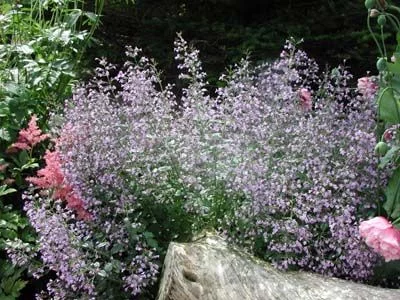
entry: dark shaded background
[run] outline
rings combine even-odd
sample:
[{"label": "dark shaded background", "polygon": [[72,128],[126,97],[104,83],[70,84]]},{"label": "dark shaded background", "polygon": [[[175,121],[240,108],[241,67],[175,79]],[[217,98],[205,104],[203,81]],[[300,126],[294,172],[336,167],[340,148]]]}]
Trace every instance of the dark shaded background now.
[{"label": "dark shaded background", "polygon": [[352,73],[358,76],[364,76],[369,69],[375,74],[376,48],[366,28],[366,18],[367,12],[364,6],[364,1],[324,0],[317,1],[313,0],[302,1],[284,0],[136,0],[135,4],[118,0],[109,0],[105,5],[104,15],[102,19],[102,25],[96,36],[103,44],[92,49],[92,56],[105,56],[115,62],[122,62],[125,45],[137,46],[143,49],[146,55],[155,58],[164,73],[164,80],[175,82],[176,70],[173,58],[173,41],[178,31],[183,32],[183,37],[201,51],[201,57],[211,85],[216,87],[219,74],[228,66],[249,53],[253,62],[260,62],[277,58],[286,39],[291,36],[305,39],[301,47],[323,67],[326,63],[332,66],[340,64],[346,59]]}]

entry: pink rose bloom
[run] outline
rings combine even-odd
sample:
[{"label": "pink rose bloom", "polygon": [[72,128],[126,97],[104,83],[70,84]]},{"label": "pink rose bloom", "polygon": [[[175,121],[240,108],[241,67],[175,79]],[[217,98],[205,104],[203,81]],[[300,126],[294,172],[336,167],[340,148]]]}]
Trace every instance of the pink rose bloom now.
[{"label": "pink rose bloom", "polygon": [[400,230],[396,229],[386,218],[382,217],[377,217],[360,223],[359,230],[360,236],[365,239],[366,244],[370,247],[374,249],[374,251],[378,253],[384,257],[386,262],[387,261],[400,259]]},{"label": "pink rose bloom", "polygon": [[374,83],[374,81],[370,78],[372,77],[361,77],[363,78],[359,78],[358,81],[357,87],[359,92],[365,97],[369,97],[374,96],[378,89],[378,85]]},{"label": "pink rose bloom", "polygon": [[300,102],[300,103],[302,107],[305,111],[310,111],[312,108],[312,102],[311,93],[305,88],[301,88],[298,93],[299,94]]}]

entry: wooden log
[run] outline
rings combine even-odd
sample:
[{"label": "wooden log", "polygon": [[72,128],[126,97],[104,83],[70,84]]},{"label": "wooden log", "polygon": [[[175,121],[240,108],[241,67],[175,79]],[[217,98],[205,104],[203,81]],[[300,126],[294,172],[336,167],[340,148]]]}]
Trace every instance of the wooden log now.
[{"label": "wooden log", "polygon": [[163,274],[157,300],[260,300],[278,299],[293,300],[342,300],[354,300],[358,299],[373,300],[400,300],[400,290],[375,287],[335,278],[325,277],[318,274],[303,272],[285,272],[277,270],[267,263],[257,259],[228,245],[221,237],[211,235],[191,243],[170,243],[164,264]]}]

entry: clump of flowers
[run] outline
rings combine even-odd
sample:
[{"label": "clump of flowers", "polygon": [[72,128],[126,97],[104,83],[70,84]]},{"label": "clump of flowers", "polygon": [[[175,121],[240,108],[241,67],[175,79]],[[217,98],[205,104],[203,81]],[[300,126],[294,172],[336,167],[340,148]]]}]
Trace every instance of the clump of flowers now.
[{"label": "clump of flowers", "polygon": [[[263,68],[256,83],[259,93],[250,101],[240,104],[247,107],[247,113],[238,114],[232,124],[242,124],[236,128],[236,139],[241,145],[235,149],[243,159],[243,165],[238,164],[231,180],[232,186],[245,192],[247,200],[235,211],[235,218],[227,219],[228,231],[233,241],[249,245],[259,255],[273,262],[279,269],[300,268],[324,274],[356,280],[364,280],[372,275],[377,256],[363,244],[358,231],[358,219],[374,206],[374,200],[379,199],[378,190],[377,160],[374,154],[374,97],[359,96],[349,86],[350,74],[341,66],[318,77],[316,65],[302,51],[288,50],[279,61]],[[313,91],[313,110],[309,105],[305,111],[303,103],[310,103],[311,91]],[[309,73],[306,68],[307,64],[312,67]],[[230,85],[239,85],[237,81]]]},{"label": "clump of flowers", "polygon": [[28,127],[19,131],[19,135],[17,141],[10,146],[7,150],[9,152],[16,152],[20,150],[30,150],[36,145],[45,140],[49,138],[49,135],[42,133],[41,129],[37,126],[37,118],[34,114],[28,124]]},{"label": "clump of flowers", "polygon": [[[53,196],[44,201],[34,197],[26,203],[27,213],[42,239],[41,251],[47,268],[56,272],[57,278],[48,285],[50,295],[69,295],[104,298],[117,294],[124,298],[141,293],[155,283],[159,268],[159,260],[171,240],[188,240],[193,233],[206,227],[214,227],[225,233],[231,241],[241,244],[283,269],[298,268],[356,280],[368,280],[379,257],[360,240],[358,224],[377,199],[378,178],[373,150],[374,105],[372,97],[358,95],[348,84],[351,76],[343,66],[320,75],[316,63],[288,42],[278,62],[252,70],[247,60],[241,61],[230,74],[220,77],[227,85],[217,90],[217,97],[208,96],[206,78],[197,52],[179,36],[175,43],[176,60],[185,86],[179,99],[173,92],[173,86],[160,87],[157,71],[147,58],[140,57],[137,49],[129,49],[127,54],[138,63],[127,62],[114,78],[115,68],[102,59],[94,80],[76,89],[73,99],[67,102],[55,152],[47,154],[49,163],[32,182],[43,188],[54,188]],[[77,218],[78,208],[83,208],[90,218]],[[56,256],[61,246],[68,252],[61,259]],[[80,201],[67,200],[72,191]],[[73,267],[75,259],[83,265],[78,270]],[[66,205],[56,201],[57,197],[68,201]]]},{"label": "clump of flowers", "polygon": [[73,189],[69,184],[65,182],[63,174],[61,170],[61,162],[59,154],[57,151],[49,152],[51,151],[46,151],[44,157],[46,165],[45,167],[37,172],[37,177],[27,177],[26,180],[32,183],[39,188],[53,192],[52,193],[52,199],[61,199],[66,201],[69,208],[76,211],[80,219],[86,219],[90,218],[90,216],[85,209],[82,201]]}]

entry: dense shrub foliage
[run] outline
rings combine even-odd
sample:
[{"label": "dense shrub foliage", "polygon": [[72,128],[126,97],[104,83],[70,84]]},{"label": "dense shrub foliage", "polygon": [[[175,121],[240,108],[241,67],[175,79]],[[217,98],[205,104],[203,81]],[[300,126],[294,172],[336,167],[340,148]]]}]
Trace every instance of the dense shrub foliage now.
[{"label": "dense shrub foliage", "polygon": [[[35,247],[35,236],[22,209],[23,203],[21,195],[28,185],[24,178],[34,173],[39,166],[46,146],[39,144],[41,132],[39,128],[47,128],[49,110],[57,110],[66,98],[71,97],[73,84],[79,78],[78,74],[83,71],[80,65],[81,58],[92,39],[93,34],[99,23],[99,17],[104,1],[96,0],[94,12],[87,11],[85,1],[73,0],[54,1],[28,0],[1,0],[0,5],[0,299],[25,298],[36,283],[26,276],[26,269],[13,267],[7,259],[6,250],[10,243],[19,249],[30,249]],[[28,129],[22,129],[27,125]]]},{"label": "dense shrub foliage", "polygon": [[[211,227],[222,232],[231,240],[284,269],[298,268],[355,280],[368,280],[379,258],[360,241],[357,225],[380,200],[378,193],[379,182],[374,154],[374,112],[373,95],[359,93],[347,85],[351,75],[342,66],[320,75],[316,63],[288,42],[277,62],[252,69],[246,59],[220,78],[226,85],[218,90],[216,98],[209,96],[205,88],[206,83],[198,53],[179,36],[175,43],[175,56],[185,87],[179,97],[173,92],[173,86],[162,86],[156,68],[134,48],[126,53],[135,63],[127,62],[121,71],[101,59],[94,79],[76,89],[73,98],[66,103],[64,115],[53,120],[59,134],[54,151],[46,155],[47,166],[31,182],[48,191],[26,196],[26,211],[39,236],[39,250],[43,264],[39,272],[53,271],[57,277],[48,284],[47,292],[51,297],[89,299],[128,298],[132,295],[146,294],[147,288],[156,282],[162,257],[170,240],[188,241],[193,234]],[[49,180],[56,175],[63,180]]]}]

